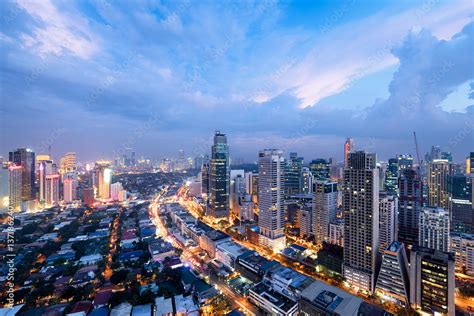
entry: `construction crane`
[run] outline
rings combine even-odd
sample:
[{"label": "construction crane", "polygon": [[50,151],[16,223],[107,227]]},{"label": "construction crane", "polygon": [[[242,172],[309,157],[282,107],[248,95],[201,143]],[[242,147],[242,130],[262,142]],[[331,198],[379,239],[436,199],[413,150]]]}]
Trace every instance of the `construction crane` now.
[{"label": "construction crane", "polygon": [[421,168],[421,162],[420,157],[418,144],[417,139],[416,133],[415,131],[413,132],[415,144],[417,157],[418,165],[419,168]]}]

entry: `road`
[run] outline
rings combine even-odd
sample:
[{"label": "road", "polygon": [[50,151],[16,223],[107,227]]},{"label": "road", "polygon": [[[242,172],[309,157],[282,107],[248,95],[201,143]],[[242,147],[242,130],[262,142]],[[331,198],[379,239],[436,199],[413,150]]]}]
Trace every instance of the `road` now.
[{"label": "road", "polygon": [[162,221],[159,212],[159,199],[161,195],[157,197],[152,201],[151,210],[152,220],[157,228],[157,233],[165,239],[173,244],[173,246],[182,250],[181,258],[192,266],[196,270],[208,276],[211,283],[219,290],[229,298],[234,308],[244,311],[248,315],[258,316],[262,315],[258,308],[249,302],[243,297],[232,291],[226,283],[216,277],[213,273],[209,273],[205,267],[194,260],[196,250],[194,248],[182,247],[169,233]]}]

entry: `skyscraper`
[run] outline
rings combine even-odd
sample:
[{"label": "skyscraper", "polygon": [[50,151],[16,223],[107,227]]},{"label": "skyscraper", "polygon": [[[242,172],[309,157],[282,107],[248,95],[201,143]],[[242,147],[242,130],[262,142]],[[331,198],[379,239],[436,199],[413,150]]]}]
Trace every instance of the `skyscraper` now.
[{"label": "skyscraper", "polygon": [[272,149],[266,149],[259,152],[258,170],[259,174],[258,179],[258,192],[259,214],[259,225],[261,237],[259,240],[261,244],[268,247],[274,251],[280,250],[285,246],[286,240],[283,230],[284,226],[284,211],[283,190],[282,173],[284,166],[284,159],[282,150]]},{"label": "skyscraper", "polygon": [[44,203],[46,196],[45,192],[46,184],[46,176],[49,175],[53,174],[55,171],[54,165],[52,160],[44,160],[38,163],[38,165],[39,175],[38,173],[39,201],[42,203]]},{"label": "skyscraper", "polygon": [[404,306],[409,306],[410,292],[409,274],[408,267],[409,269],[405,248],[399,241],[394,241],[384,250],[380,272],[377,280],[376,293],[383,301],[392,301]]},{"label": "skyscraper", "polygon": [[70,203],[77,199],[77,179],[75,179],[74,175],[70,173],[69,173],[64,176],[63,185],[63,196],[64,202],[69,203]]},{"label": "skyscraper", "polygon": [[419,215],[423,206],[423,182],[417,171],[412,169],[404,169],[401,174],[398,185],[399,189],[398,228],[398,240],[410,247],[414,245],[418,244],[419,226]]},{"label": "skyscraper", "polygon": [[298,154],[292,151],[288,160],[285,165],[284,172],[284,190],[285,196],[288,196],[300,193],[300,183],[301,171],[303,163],[303,158],[296,155]]},{"label": "skyscraper", "polygon": [[348,166],[348,161],[349,153],[353,151],[354,149],[353,139],[351,138],[347,138],[344,145],[344,168],[347,168]]},{"label": "skyscraper", "polygon": [[9,166],[9,207],[14,211],[19,211],[21,206],[23,188],[22,184],[23,176],[23,167],[21,166],[13,164]]},{"label": "skyscraper", "polygon": [[410,255],[410,284],[411,288],[410,295],[410,302],[413,308],[429,314],[451,315],[455,314],[454,294],[455,284],[455,266],[453,253],[440,251],[421,247],[414,247]]},{"label": "skyscraper", "polygon": [[316,244],[320,244],[323,242],[329,242],[330,235],[329,228],[330,223],[336,219],[338,193],[337,182],[325,181],[315,181],[315,187],[313,209],[313,221],[312,225]]},{"label": "skyscraper", "polygon": [[374,289],[379,260],[379,253],[378,249],[379,243],[379,200],[378,171],[376,167],[376,155],[372,153],[367,153],[363,151],[359,151],[349,153],[348,160],[348,165],[344,172],[343,208],[345,229],[344,232],[344,260],[343,273],[349,285],[362,291],[372,293]]},{"label": "skyscraper", "polygon": [[313,192],[313,176],[311,172],[308,167],[302,167],[301,171],[300,182],[300,193],[307,194],[309,194]]},{"label": "skyscraper", "polygon": [[201,166],[201,194],[203,198],[207,201],[209,196],[210,190],[210,168],[209,161],[204,161],[202,165]]},{"label": "skyscraper", "polygon": [[47,175],[45,181],[45,206],[47,207],[51,207],[59,204],[59,174],[50,174],[52,175]]},{"label": "skyscraper", "polygon": [[312,160],[309,164],[309,168],[315,180],[328,180],[330,177],[331,164],[325,159],[320,158]]},{"label": "skyscraper", "polygon": [[392,158],[388,160],[387,169],[385,173],[384,190],[388,192],[392,192],[396,193],[398,190],[398,178],[399,174],[398,167],[398,159],[396,158]]},{"label": "skyscraper", "polygon": [[382,255],[390,244],[391,245],[393,241],[397,239],[397,228],[398,220],[397,216],[398,210],[398,199],[396,195],[391,193],[383,192],[379,192],[379,239],[380,243],[379,250]]},{"label": "skyscraper", "polygon": [[210,204],[209,215],[215,218],[227,218],[229,215],[230,182],[229,151],[226,135],[216,131],[214,138],[214,144],[212,148],[210,166]]},{"label": "skyscraper", "polygon": [[35,187],[35,154],[31,149],[21,148],[9,153],[9,161],[13,163],[18,166],[22,166],[22,192],[21,197],[23,201],[33,200],[36,196]]},{"label": "skyscraper", "polygon": [[448,176],[452,174],[452,164],[450,164],[448,160],[434,159],[428,166],[427,182],[428,188],[428,205],[435,207],[440,207],[448,209],[448,203],[449,199],[447,187],[448,181]]},{"label": "skyscraper", "polygon": [[435,207],[423,207],[420,214],[419,235],[419,243],[421,247],[439,250],[445,252],[449,251],[450,241],[450,223],[449,212],[443,208]]},{"label": "skyscraper", "polygon": [[77,167],[77,162],[76,153],[74,152],[67,152],[60,160],[60,170],[61,174],[65,174],[71,172],[76,171]]},{"label": "skyscraper", "polygon": [[463,174],[458,174],[448,177],[449,210],[452,222],[451,229],[456,232],[474,234],[474,213],[472,207],[472,182],[470,178]]},{"label": "skyscraper", "polygon": [[97,161],[95,165],[96,186],[97,190],[97,198],[99,199],[106,200],[110,198],[110,187],[112,179],[112,171],[110,168],[110,161]]},{"label": "skyscraper", "polygon": [[0,163],[0,213],[7,212],[9,207],[9,197],[10,177],[10,173],[7,164]]}]

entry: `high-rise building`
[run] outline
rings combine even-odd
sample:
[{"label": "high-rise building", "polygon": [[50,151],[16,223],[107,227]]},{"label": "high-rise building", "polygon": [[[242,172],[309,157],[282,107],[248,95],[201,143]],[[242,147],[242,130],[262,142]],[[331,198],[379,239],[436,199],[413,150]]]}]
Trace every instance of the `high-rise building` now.
[{"label": "high-rise building", "polygon": [[427,154],[426,160],[429,162],[431,162],[435,160],[441,159],[441,150],[439,146],[432,146],[431,149],[430,153]]},{"label": "high-rise building", "polygon": [[377,273],[379,261],[379,253],[378,249],[379,243],[379,202],[378,171],[376,167],[376,155],[372,153],[367,153],[363,151],[358,151],[349,153],[348,160],[348,165],[344,172],[343,208],[344,218],[344,260],[343,273],[349,285],[364,292],[372,293],[375,287],[375,277]]},{"label": "high-rise building", "polygon": [[391,193],[383,192],[379,192],[379,238],[380,242],[379,251],[383,254],[389,245],[397,239],[397,232],[398,220],[397,216],[398,212],[398,199],[396,195]]},{"label": "high-rise building", "polygon": [[300,193],[300,184],[301,172],[303,164],[303,157],[298,157],[296,152],[291,152],[288,160],[285,165],[284,172],[283,177],[284,175],[284,190],[285,196],[288,196]]},{"label": "high-rise building", "polygon": [[55,167],[52,160],[42,160],[42,161],[38,163],[38,177],[39,199],[40,203],[44,203],[46,196],[45,190],[46,188],[46,176],[52,174],[56,172]]},{"label": "high-rise building", "polygon": [[351,138],[347,138],[344,145],[344,168],[347,168],[348,166],[348,161],[349,153],[353,151],[354,149],[353,139]]},{"label": "high-rise building", "polygon": [[60,170],[61,174],[65,174],[67,173],[76,171],[77,167],[77,160],[76,153],[74,152],[67,152],[60,160]]},{"label": "high-rise building", "polygon": [[435,207],[440,207],[448,209],[448,205],[449,197],[447,188],[448,180],[448,176],[452,175],[453,168],[452,167],[448,160],[434,159],[428,166],[427,182],[428,188],[428,205]]},{"label": "high-rise building", "polygon": [[77,199],[77,190],[78,182],[74,174],[70,173],[64,175],[63,186],[63,198],[65,203],[70,203]]},{"label": "high-rise building", "polygon": [[409,306],[410,291],[409,274],[408,267],[409,269],[405,248],[399,241],[394,241],[384,250],[381,267],[377,282],[375,293],[384,301],[394,302],[403,306]]},{"label": "high-rise building", "polygon": [[303,194],[311,194],[313,191],[313,179],[314,179],[312,174],[308,167],[302,167],[300,182],[300,192]]},{"label": "high-rise building", "polygon": [[338,193],[337,182],[325,181],[320,180],[315,182],[314,188],[315,186],[313,209],[313,221],[312,225],[316,244],[321,244],[324,242],[328,242],[330,237],[329,228],[330,223],[336,219],[337,211],[337,205]]},{"label": "high-rise building", "polygon": [[21,197],[23,201],[34,200],[36,196],[35,187],[35,154],[32,150],[24,148],[20,148],[15,151],[9,153],[9,161],[13,163],[18,166],[22,166],[22,192]]},{"label": "high-rise building", "polygon": [[284,166],[284,159],[282,150],[272,149],[266,149],[259,152],[258,170],[259,174],[258,179],[258,192],[259,214],[259,225],[261,237],[259,240],[263,245],[268,247],[277,252],[285,247],[286,240],[283,229],[284,227],[284,204],[283,189],[282,174]]},{"label": "high-rise building", "polygon": [[337,246],[343,247],[344,241],[344,224],[343,219],[339,218],[336,218],[336,220],[332,221],[329,226],[329,243],[332,244],[339,245]]},{"label": "high-rise building", "polygon": [[234,169],[230,171],[230,198],[229,200],[230,208],[234,213],[238,215],[239,199],[245,195],[245,186],[244,177],[245,171],[242,169]]},{"label": "high-rise building", "polygon": [[412,156],[407,154],[402,154],[404,155],[398,155],[397,157],[398,167],[397,167],[399,176],[402,172],[403,172],[403,170],[409,169],[413,169],[413,158]]},{"label": "high-rise building", "polygon": [[398,178],[399,174],[398,169],[398,159],[394,158],[392,158],[388,160],[387,168],[385,173],[384,190],[388,192],[392,192],[394,193],[398,192]]},{"label": "high-rise building", "polygon": [[467,275],[474,276],[474,234],[456,233],[451,233],[450,240],[450,249],[455,255],[455,262],[456,270]]},{"label": "high-rise building", "polygon": [[9,166],[9,207],[14,211],[19,211],[21,206],[22,197],[23,189],[22,183],[23,179],[23,166],[13,164]]},{"label": "high-rise building", "polygon": [[331,164],[326,159],[318,158],[319,159],[314,159],[310,162],[308,166],[315,180],[327,180],[330,178]]},{"label": "high-rise building", "polygon": [[121,183],[119,182],[114,182],[116,183],[112,183],[110,187],[111,193],[111,199],[114,201],[118,201],[119,199],[120,192],[123,190],[123,187]]},{"label": "high-rise building", "polygon": [[136,158],[135,153],[133,150],[131,153],[131,159],[130,161],[132,166],[135,166],[136,164]]},{"label": "high-rise building", "polygon": [[86,205],[91,206],[95,203],[94,194],[94,189],[92,188],[84,188],[83,191],[83,204]]},{"label": "high-rise building", "polygon": [[9,199],[10,177],[10,173],[7,164],[0,163],[0,213],[3,213],[8,211],[9,205]]},{"label": "high-rise building", "polygon": [[313,235],[313,221],[314,223],[313,215],[313,211],[311,208],[303,206],[299,208],[299,214],[298,219],[299,223],[298,226],[300,230],[300,238],[307,238],[312,235]]},{"label": "high-rise building", "polygon": [[420,310],[430,315],[455,315],[454,291],[455,289],[455,271],[454,254],[449,252],[444,252],[437,250],[414,246],[410,254],[410,303],[415,310]]},{"label": "high-rise building", "polygon": [[419,245],[422,247],[448,252],[449,251],[450,237],[450,223],[449,212],[443,208],[435,207],[423,207],[420,214],[419,225]]},{"label": "high-rise building", "polygon": [[95,165],[96,186],[97,190],[97,198],[102,200],[106,200],[110,198],[110,187],[112,179],[112,170],[110,167],[110,161],[97,161]]},{"label": "high-rise building", "polygon": [[207,201],[210,191],[210,166],[208,161],[203,163],[201,167],[201,194],[203,198]]},{"label": "high-rise building", "polygon": [[414,245],[418,244],[419,226],[419,215],[423,206],[423,183],[422,179],[417,171],[412,169],[404,169],[401,174],[398,185],[399,189],[398,226],[398,240],[410,247]]},{"label": "high-rise building", "polygon": [[452,176],[448,176],[448,184],[449,206],[449,212],[451,216],[451,230],[456,232],[474,234],[474,215],[472,203],[472,179],[463,174],[457,174]]},{"label": "high-rise building", "polygon": [[474,175],[474,152],[470,152],[469,159],[469,174]]},{"label": "high-rise building", "polygon": [[46,207],[50,207],[55,206],[59,204],[59,174],[50,174],[52,175],[47,175],[45,181],[45,205]]},{"label": "high-rise building", "polygon": [[230,184],[229,150],[226,135],[216,131],[214,138],[214,144],[212,147],[210,166],[210,202],[209,215],[217,219],[220,218],[227,218],[229,214]]}]

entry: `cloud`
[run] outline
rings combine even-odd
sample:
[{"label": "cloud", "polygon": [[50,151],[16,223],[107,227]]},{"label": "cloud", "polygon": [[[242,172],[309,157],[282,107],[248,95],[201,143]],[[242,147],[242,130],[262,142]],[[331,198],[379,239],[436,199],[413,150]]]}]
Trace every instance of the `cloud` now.
[{"label": "cloud", "polygon": [[39,24],[34,27],[31,35],[22,33],[21,38],[23,43],[27,48],[31,48],[38,52],[43,58],[49,54],[53,54],[59,56],[67,52],[84,59],[90,58],[98,49],[97,44],[91,37],[91,32],[88,31],[87,25],[83,19],[72,18],[61,13],[49,0],[41,1],[18,0],[18,5],[30,15]]},{"label": "cloud", "polygon": [[[430,7],[386,9],[356,18],[356,6],[348,10],[333,23],[325,24],[323,31],[312,23],[289,25],[281,21],[286,13],[278,2],[235,2],[230,7],[202,2],[145,2],[112,4],[106,1],[93,2],[85,8],[82,2],[66,6],[55,2],[19,2],[20,13],[2,31],[3,44],[1,74],[3,123],[0,132],[10,137],[2,143],[2,150],[9,150],[17,142],[26,142],[29,137],[41,138],[44,127],[61,123],[67,128],[62,147],[73,146],[80,138],[84,148],[104,157],[139,126],[151,121],[145,136],[137,140],[135,146],[156,155],[173,153],[177,147],[191,148],[218,129],[228,133],[234,152],[253,157],[256,147],[278,146],[315,156],[338,156],[344,137],[354,136],[360,147],[371,147],[385,157],[413,148],[411,132],[418,131],[422,148],[435,143],[452,147],[459,158],[467,150],[469,137],[456,138],[455,135],[472,135],[461,126],[473,113],[474,107],[467,108],[465,113],[446,113],[439,104],[458,86],[472,80],[469,39],[472,43],[472,25],[460,30],[469,15],[464,1],[454,6],[435,3]],[[369,102],[359,109],[350,102],[335,106],[326,100],[363,81],[372,89],[371,76],[388,68],[396,69],[384,98]],[[15,126],[22,126],[14,136],[11,131]],[[374,91],[374,99],[380,96],[379,91]]]}]

